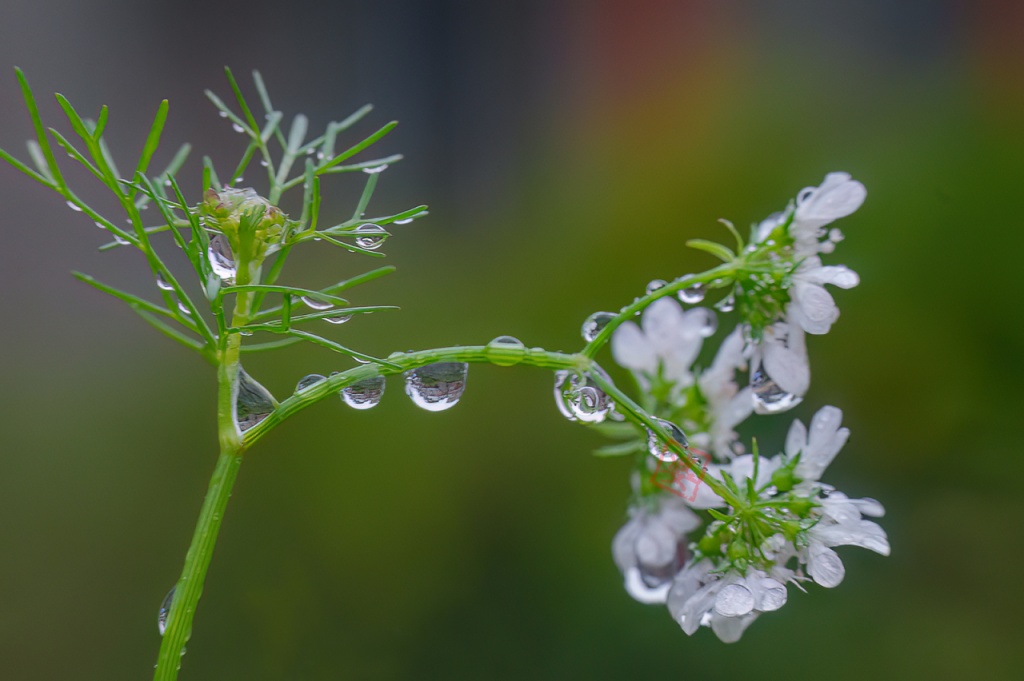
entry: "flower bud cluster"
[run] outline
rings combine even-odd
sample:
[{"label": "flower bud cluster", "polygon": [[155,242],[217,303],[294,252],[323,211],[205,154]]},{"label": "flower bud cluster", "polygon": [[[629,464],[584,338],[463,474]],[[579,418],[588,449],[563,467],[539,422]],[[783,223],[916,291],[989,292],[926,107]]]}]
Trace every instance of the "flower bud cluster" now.
[{"label": "flower bud cluster", "polygon": [[846,572],[834,547],[853,544],[888,556],[889,545],[883,528],[865,517],[880,517],[885,510],[874,499],[850,499],[820,479],[849,436],[839,409],[826,405],[815,414],[808,429],[800,420],[793,421],[783,450],[772,457],[746,453],[735,429],[753,414],[777,414],[799,405],[811,384],[805,334],[826,334],[840,314],[825,284],[851,289],[860,282],[855,272],[843,266],[823,265],[820,255],[832,253],[843,235],[828,224],[855,211],[866,197],[864,187],[844,173],[830,173],[820,186],[804,189],[787,209],[753,226],[749,244],[740,243],[729,269],[726,298],[717,306],[721,312],[735,309],[740,322],[725,336],[708,367],[697,363],[704,341],[717,330],[714,311],[699,307],[685,309],[671,297],[660,297],[645,309],[639,323],[625,322],[612,334],[613,359],[634,374],[639,391],[637,402],[662,425],[680,426],[694,451],[706,451],[710,461],[686,496],[655,482],[663,470],[665,449],[654,435],[620,425],[606,433],[636,440],[635,448],[616,446],[616,452],[637,451],[630,518],[613,541],[613,554],[630,595],[643,603],[663,603],[686,634],[707,625],[725,642],[736,641],[759,614],[779,609],[787,601],[788,585],[811,581],[826,587],[838,586]]},{"label": "flower bud cluster", "polygon": [[289,222],[285,214],[251,188],[227,188],[218,189],[208,188],[200,205],[200,212],[206,227],[211,231],[220,233],[227,239],[233,254],[238,261],[260,263],[267,256],[279,249]]}]

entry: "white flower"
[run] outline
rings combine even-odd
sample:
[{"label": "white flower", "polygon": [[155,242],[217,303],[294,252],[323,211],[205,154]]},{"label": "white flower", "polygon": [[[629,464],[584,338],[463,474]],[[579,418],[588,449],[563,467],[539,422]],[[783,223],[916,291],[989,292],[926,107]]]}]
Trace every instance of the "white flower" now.
[{"label": "white flower", "polygon": [[880,503],[872,499],[850,499],[840,492],[832,492],[826,497],[821,498],[821,520],[807,531],[808,543],[798,554],[800,561],[807,563],[807,571],[813,580],[822,586],[832,588],[840,584],[845,575],[845,568],[838,555],[831,547],[846,545],[860,546],[885,556],[890,554],[890,546],[885,532],[877,523],[863,519],[862,515],[881,517],[885,511]]},{"label": "white flower", "polygon": [[[746,479],[754,480],[755,488],[760,489],[767,486],[771,480],[773,474],[783,463],[782,457],[770,457],[761,456],[756,466],[757,474],[755,479],[755,458],[751,453],[736,457],[726,464],[708,464],[707,469],[707,475],[723,482],[725,472],[744,489]],[[690,506],[699,509],[704,509],[724,506],[726,502],[705,484],[701,484],[690,502]]]},{"label": "white flower", "polygon": [[751,361],[750,384],[753,394],[753,410],[760,414],[776,413],[790,409],[800,403],[809,386],[810,370],[803,329],[800,325],[784,322],[777,322],[765,328],[762,342],[756,346]]},{"label": "white flower", "polygon": [[812,255],[822,251],[819,241],[824,234],[823,227],[835,220],[850,215],[860,207],[866,198],[866,189],[860,182],[853,180],[848,173],[834,172],[828,174],[821,185],[817,187],[807,187],[798,193],[794,217],[789,229],[790,234],[795,241],[795,251],[797,255]]},{"label": "white flower", "polygon": [[714,331],[714,312],[705,308],[694,308],[685,312],[673,298],[663,297],[648,306],[643,314],[641,323],[642,329],[632,322],[626,322],[615,330],[611,342],[613,358],[622,366],[650,377],[656,376],[660,365],[664,378],[684,388],[693,383],[689,368],[700,351],[704,338]]},{"label": "white flower", "polygon": [[840,427],[842,419],[842,410],[832,406],[824,406],[811,419],[810,433],[800,420],[794,420],[789,430],[785,445],[785,453],[790,459],[800,453],[800,460],[794,470],[795,475],[803,481],[818,481],[848,439],[850,432],[848,428]]},{"label": "white flower", "polygon": [[712,572],[713,565],[708,559],[687,566],[676,576],[669,594],[667,604],[671,615],[687,634],[692,635],[701,625],[710,627],[723,642],[735,642],[760,613],[777,610],[787,602],[787,592],[784,582],[791,578],[792,572],[784,568],[774,568],[771,576],[760,570],[751,569],[744,575],[733,573],[722,575]]},{"label": "white flower", "polygon": [[844,266],[823,266],[818,256],[812,256],[805,259],[792,275],[792,285],[789,290],[791,302],[787,309],[787,319],[800,325],[808,334],[826,334],[839,315],[839,311],[833,299],[823,286],[827,283],[848,289],[859,285],[859,277],[855,272]]},{"label": "white flower", "polygon": [[697,436],[691,438],[695,443],[709,448],[719,459],[728,459],[735,455],[731,447],[737,436],[734,428],[752,414],[753,408],[752,390],[748,387],[739,388],[735,380],[735,371],[746,366],[744,354],[745,342],[742,327],[738,327],[724,339],[710,367],[703,372],[697,383],[708,404],[709,431],[704,438]]},{"label": "white flower", "polygon": [[619,531],[613,540],[612,547],[614,561],[623,575],[626,591],[636,600],[643,603],[664,603],[674,577],[688,556],[686,534],[700,526],[701,520],[685,504],[681,498],[670,495],[658,497],[655,509],[641,508],[630,509],[631,518]]}]

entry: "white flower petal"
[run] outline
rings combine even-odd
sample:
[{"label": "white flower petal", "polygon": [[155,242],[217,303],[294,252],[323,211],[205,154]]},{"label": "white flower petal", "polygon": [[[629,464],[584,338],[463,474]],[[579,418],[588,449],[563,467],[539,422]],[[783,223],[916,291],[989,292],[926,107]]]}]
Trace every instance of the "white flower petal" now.
[{"label": "white flower petal", "polygon": [[828,332],[832,324],[839,318],[839,310],[834,300],[824,287],[802,280],[795,280],[793,285],[790,289],[792,303],[789,307],[789,314],[798,313],[797,320],[800,326],[809,333],[820,335]]},{"label": "white flower petal", "polygon": [[803,331],[799,326],[778,323],[766,329],[762,350],[763,356],[763,368],[782,390],[800,396],[804,395],[809,387],[810,377],[810,370]]},{"label": "white flower petal", "polygon": [[820,266],[805,273],[798,275],[802,280],[814,284],[822,285],[829,284],[834,285],[844,289],[849,289],[859,285],[860,281],[859,276],[856,272],[846,267],[847,266]]},{"label": "white flower petal", "polygon": [[624,579],[624,585],[626,590],[629,595],[640,603],[649,604],[661,604],[665,603],[671,586],[671,582],[666,582],[655,587],[650,587],[644,582],[639,569],[634,567],[629,569],[625,572]]},{"label": "white flower petal", "polygon": [[880,517],[884,516],[885,512],[883,505],[875,499],[867,498],[851,500],[851,503],[855,504],[863,515],[874,517]]},{"label": "white flower petal", "polygon": [[785,446],[785,452],[787,456],[792,457],[806,449],[807,443],[807,429],[799,419],[795,419],[792,423],[787,435]]},{"label": "white flower petal", "polygon": [[831,549],[816,541],[812,541],[808,549],[808,557],[807,561],[808,573],[816,583],[827,588],[837,587],[845,577],[845,569],[838,555]]},{"label": "white flower petal", "polygon": [[754,596],[744,583],[733,583],[721,589],[715,600],[714,611],[724,617],[740,617],[749,613],[754,609]]},{"label": "white flower petal", "polygon": [[808,226],[812,225],[815,229],[834,220],[847,216],[856,211],[863,203],[866,197],[866,188],[859,182],[851,179],[848,173],[829,173],[819,187],[815,189],[807,188],[800,193],[794,221]]},{"label": "white flower petal", "polygon": [[788,593],[784,584],[774,579],[765,577],[756,581],[755,595],[757,602],[756,606],[759,611],[766,612],[777,610],[784,606],[788,598]]},{"label": "white flower petal", "polygon": [[866,520],[861,520],[854,523],[846,523],[814,527],[811,532],[815,540],[827,546],[853,545],[868,549],[885,556],[890,554],[890,546],[885,531],[876,523]]},{"label": "white flower petal", "polygon": [[626,322],[617,328],[612,335],[611,344],[612,356],[621,367],[653,374],[657,371],[657,357],[654,350],[646,337],[637,325],[632,322]]},{"label": "white flower petal", "polygon": [[712,616],[710,624],[712,630],[721,641],[725,643],[734,643],[740,640],[744,632],[757,617],[758,613],[754,612],[742,617],[722,617]]}]

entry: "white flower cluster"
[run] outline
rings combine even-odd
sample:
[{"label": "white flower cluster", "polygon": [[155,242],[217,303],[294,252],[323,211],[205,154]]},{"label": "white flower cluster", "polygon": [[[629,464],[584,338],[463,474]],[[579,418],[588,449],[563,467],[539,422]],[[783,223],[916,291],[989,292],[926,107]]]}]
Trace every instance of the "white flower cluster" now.
[{"label": "white flower cluster", "polygon": [[[834,547],[854,544],[888,556],[889,545],[883,528],[864,517],[880,517],[885,511],[874,499],[851,499],[819,480],[849,437],[838,408],[827,406],[817,411],[809,427],[794,419],[783,452],[771,457],[743,453],[735,428],[753,414],[780,413],[801,403],[811,378],[804,334],[826,334],[840,314],[825,284],[847,289],[859,284],[858,274],[843,266],[824,265],[819,255],[831,253],[843,235],[828,224],[857,210],[867,195],[863,186],[844,173],[830,173],[820,186],[803,189],[788,209],[754,226],[751,242],[736,255],[726,308],[735,307],[742,320],[723,340],[709,367],[694,366],[704,343],[716,330],[716,315],[708,308],[684,309],[676,300],[663,296],[646,308],[639,323],[626,322],[612,336],[612,357],[636,376],[642,407],[659,420],[681,425],[691,446],[709,451],[718,460],[708,464],[692,495],[674,495],[666,485],[644,485],[663,466],[665,449],[639,456],[630,519],[613,540],[613,554],[629,594],[643,603],[664,603],[687,635],[706,625],[724,642],[736,641],[760,613],[780,609],[787,601],[789,585],[809,581],[831,588],[840,584],[846,571]],[[711,488],[708,478],[717,481],[729,504]],[[741,387],[737,373],[746,371],[748,384]]]}]

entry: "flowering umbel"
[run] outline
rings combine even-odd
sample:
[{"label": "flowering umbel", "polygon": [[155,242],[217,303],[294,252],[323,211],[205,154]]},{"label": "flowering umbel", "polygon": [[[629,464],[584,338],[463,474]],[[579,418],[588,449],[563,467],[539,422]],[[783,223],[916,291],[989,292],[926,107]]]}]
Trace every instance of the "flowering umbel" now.
[{"label": "flowering umbel", "polygon": [[[737,234],[737,251],[704,242],[691,244],[722,257],[727,270],[715,284],[728,290],[717,309],[738,312],[739,323],[726,335],[708,367],[695,364],[704,343],[716,331],[715,311],[701,307],[685,307],[665,296],[646,307],[639,324],[623,323],[612,334],[612,357],[635,375],[640,403],[679,445],[689,445],[715,459],[701,469],[683,469],[695,484],[682,493],[681,487],[663,484],[666,446],[655,432],[618,424],[605,431],[636,443],[613,451],[633,454],[636,460],[630,518],[613,541],[613,554],[628,593],[640,602],[664,604],[687,635],[706,625],[724,642],[734,642],[760,614],[777,610],[788,601],[788,588],[810,581],[831,589],[842,581],[845,571],[836,547],[854,545],[888,556],[886,532],[869,518],[883,515],[882,505],[872,499],[852,499],[820,480],[849,437],[839,409],[828,405],[818,410],[808,426],[794,419],[782,451],[773,456],[762,455],[755,440],[751,454],[740,442],[735,428],[751,416],[783,413],[804,401],[811,379],[806,338],[828,332],[840,314],[826,284],[849,290],[860,282],[856,273],[842,265],[824,265],[820,256],[832,253],[843,235],[829,223],[855,211],[867,196],[863,186],[845,173],[830,173],[820,186],[803,189],[788,208],[753,226],[747,244]],[[680,292],[683,303],[696,301]]]}]

